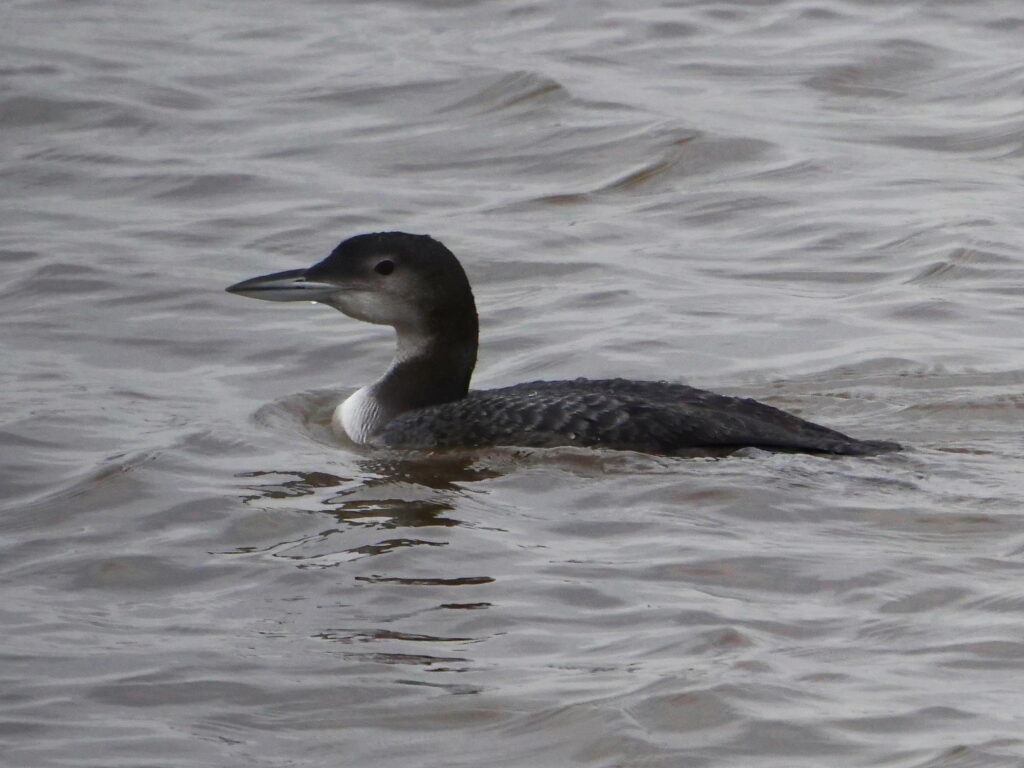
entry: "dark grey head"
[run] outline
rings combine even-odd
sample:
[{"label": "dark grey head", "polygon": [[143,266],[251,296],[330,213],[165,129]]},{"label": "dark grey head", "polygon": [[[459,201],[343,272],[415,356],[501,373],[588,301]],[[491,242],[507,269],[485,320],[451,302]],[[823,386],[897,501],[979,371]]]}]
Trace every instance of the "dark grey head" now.
[{"label": "dark grey head", "polygon": [[340,243],[328,257],[309,268],[276,273],[243,281],[227,288],[231,293],[273,301],[314,301],[329,305],[354,318],[372,323],[394,326],[399,332],[424,336],[472,337],[475,343],[477,328],[476,308],[469,282],[458,260],[443,244],[428,236],[396,232],[383,232],[355,236]]}]

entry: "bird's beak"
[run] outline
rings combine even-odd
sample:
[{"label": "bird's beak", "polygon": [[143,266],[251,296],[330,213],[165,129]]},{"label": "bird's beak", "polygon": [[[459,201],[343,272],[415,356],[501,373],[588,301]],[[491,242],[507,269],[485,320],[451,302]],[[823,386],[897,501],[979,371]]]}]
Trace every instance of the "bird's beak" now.
[{"label": "bird's beak", "polygon": [[338,285],[305,279],[307,269],[296,269],[266,275],[245,280],[225,288],[227,292],[249,297],[271,301],[319,301],[340,290]]}]

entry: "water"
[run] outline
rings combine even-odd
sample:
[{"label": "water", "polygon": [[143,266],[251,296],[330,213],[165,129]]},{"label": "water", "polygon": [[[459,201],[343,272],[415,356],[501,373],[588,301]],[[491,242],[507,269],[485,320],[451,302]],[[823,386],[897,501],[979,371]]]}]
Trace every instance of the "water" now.
[{"label": "water", "polygon": [[[19,0],[5,4],[0,63],[2,400],[0,759],[4,766],[823,766],[1019,766],[1024,764],[1024,535],[1021,424],[1024,378],[1020,171],[1024,144],[1020,8],[1007,3],[837,1],[590,3],[65,2]],[[434,234],[460,255],[475,286],[484,328],[477,387],[575,375],[668,378],[762,399],[863,438],[898,439],[910,448],[900,455],[855,460],[747,452],[727,460],[671,459],[616,452],[495,450],[415,462],[351,451],[331,438],[323,420],[332,403],[377,375],[391,355],[389,333],[311,305],[275,306],[223,294],[223,286],[256,274],[308,265],[355,232],[395,228]]]}]

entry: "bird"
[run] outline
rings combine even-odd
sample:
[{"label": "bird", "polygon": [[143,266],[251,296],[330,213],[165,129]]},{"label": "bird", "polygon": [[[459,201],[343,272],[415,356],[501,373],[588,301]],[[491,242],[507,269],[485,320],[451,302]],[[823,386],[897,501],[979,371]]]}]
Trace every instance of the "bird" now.
[{"label": "bird", "polygon": [[225,289],[232,294],[272,301],[320,302],[360,321],[394,327],[397,341],[393,361],[381,377],[352,394],[333,408],[332,429],[360,446],[423,451],[510,446],[536,448],[567,446],[635,451],[661,455],[692,455],[694,451],[727,452],[749,447],[773,451],[862,456],[898,451],[902,446],[890,441],[857,439],[752,399],[722,395],[678,383],[617,378],[532,381],[494,389],[470,390],[470,380],[476,364],[479,340],[479,321],[473,291],[462,265],[452,252],[432,236],[393,231],[362,234],[343,240],[327,257],[308,268],[283,271],[244,280]]}]

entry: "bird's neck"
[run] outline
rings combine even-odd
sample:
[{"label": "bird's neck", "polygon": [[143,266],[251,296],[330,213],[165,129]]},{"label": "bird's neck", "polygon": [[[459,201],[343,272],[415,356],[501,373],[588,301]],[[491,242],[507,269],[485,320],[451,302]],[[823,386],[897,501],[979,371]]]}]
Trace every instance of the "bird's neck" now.
[{"label": "bird's neck", "polygon": [[475,312],[473,322],[460,329],[448,329],[447,333],[418,333],[397,329],[397,350],[391,365],[377,381],[357,391],[338,407],[334,421],[335,429],[339,428],[357,443],[366,443],[389,422],[406,411],[458,400],[467,394],[476,359],[478,342]]},{"label": "bird's neck", "polygon": [[403,334],[400,330],[395,358],[385,373],[371,387],[378,400],[396,409],[393,415],[409,410],[457,400],[466,395],[476,360],[477,342],[475,334],[471,338],[461,338],[429,336],[423,337],[410,334]]}]

